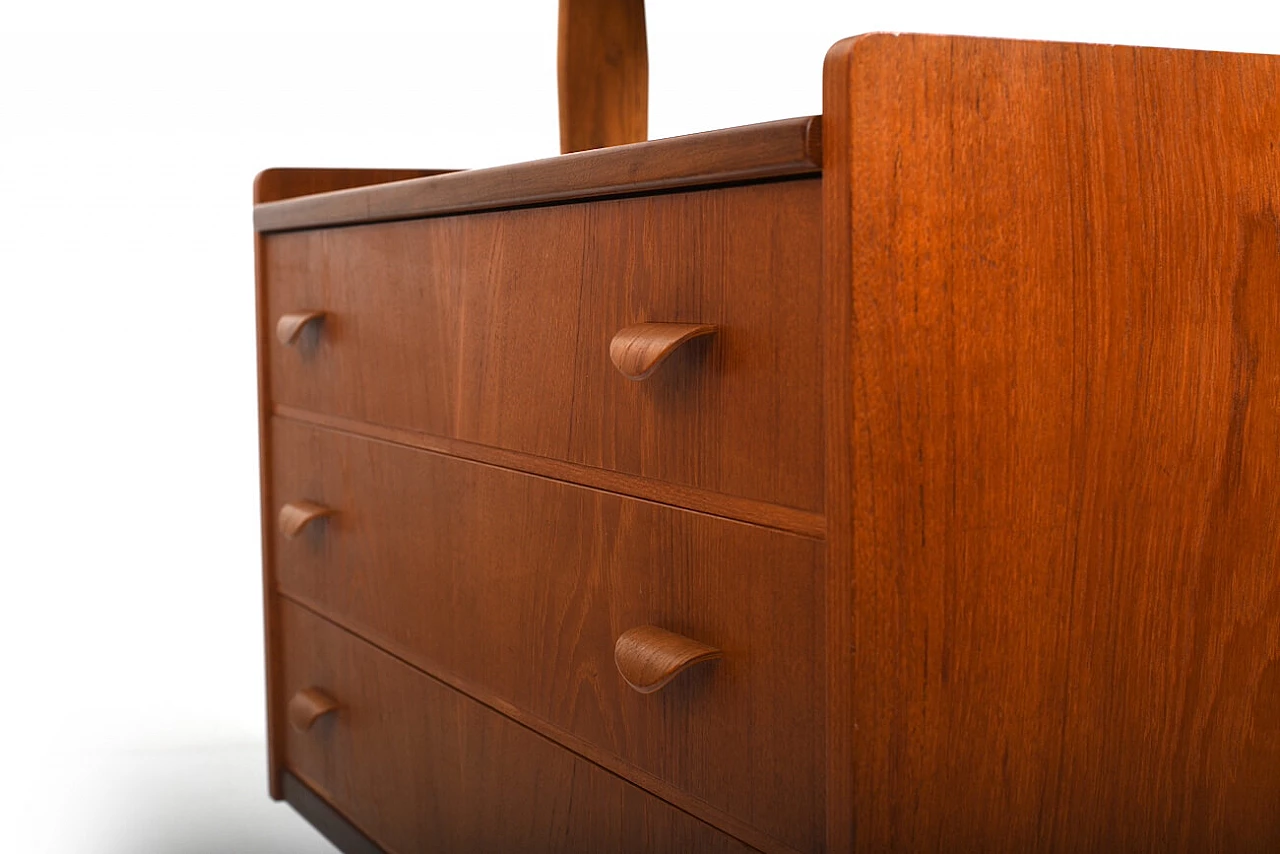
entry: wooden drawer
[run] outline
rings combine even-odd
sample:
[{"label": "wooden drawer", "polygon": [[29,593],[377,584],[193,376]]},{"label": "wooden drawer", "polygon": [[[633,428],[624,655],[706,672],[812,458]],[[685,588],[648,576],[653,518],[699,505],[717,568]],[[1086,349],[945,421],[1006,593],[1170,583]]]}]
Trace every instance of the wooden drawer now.
[{"label": "wooden drawer", "polygon": [[[814,179],[668,195],[269,235],[264,240],[267,322],[308,309],[325,314],[290,346],[272,339],[268,354],[271,399],[277,404],[610,470],[810,511],[822,509],[820,186]],[[609,359],[614,333],[643,321],[715,324],[715,336],[688,342],[644,381],[626,379]]]},{"label": "wooden drawer", "polygon": [[[582,741],[588,754],[645,785],[674,788],[677,803],[693,811],[709,806],[714,820],[757,845],[734,821],[802,851],[820,848],[823,798],[821,648],[822,545],[819,541],[439,455],[276,419],[273,423],[272,490],[276,503],[306,500],[331,509],[334,515],[289,539],[278,533],[274,548],[279,589],[470,693],[560,737]],[[655,693],[642,695],[626,685],[614,664],[615,642],[623,632],[641,625],[657,626],[722,649],[724,659],[692,668]]]},{"label": "wooden drawer", "polygon": [[[279,706],[290,709],[290,723],[282,722],[286,766],[383,847],[392,852],[595,852],[704,851],[743,854],[751,849],[376,649],[353,635],[303,609],[282,601],[279,606],[283,661]],[[329,699],[337,707],[317,717]]]}]

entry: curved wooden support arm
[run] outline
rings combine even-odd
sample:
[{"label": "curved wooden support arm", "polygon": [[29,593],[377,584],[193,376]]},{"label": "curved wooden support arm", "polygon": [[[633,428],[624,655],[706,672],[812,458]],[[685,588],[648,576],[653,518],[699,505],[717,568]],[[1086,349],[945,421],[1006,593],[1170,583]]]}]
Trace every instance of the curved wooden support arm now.
[{"label": "curved wooden support arm", "polygon": [[289,703],[287,710],[287,717],[292,728],[299,733],[305,733],[322,717],[335,711],[339,708],[337,701],[318,688],[311,687],[297,691]]},{"label": "curved wooden support arm", "polygon": [[628,685],[638,692],[646,694],[659,690],[681,672],[696,664],[723,657],[721,650],[654,626],[645,625],[628,630],[619,637],[615,645],[615,665]]},{"label": "curved wooden support arm", "polygon": [[689,340],[714,334],[717,329],[715,325],[671,323],[641,323],[621,330],[614,335],[610,345],[610,358],[622,374],[632,380],[641,380],[647,377],[678,348]]},{"label": "curved wooden support arm", "polygon": [[283,345],[291,346],[295,344],[308,324],[323,321],[326,312],[315,310],[283,314],[277,322],[276,333],[278,339]]},{"label": "curved wooden support arm", "polygon": [[332,516],[334,511],[327,507],[308,501],[296,501],[284,503],[280,510],[278,518],[279,531],[286,537],[292,539],[297,537],[307,525],[317,520]]},{"label": "curved wooden support arm", "polygon": [[648,60],[644,0],[559,0],[558,70],[561,152],[565,153],[643,141],[647,138],[648,99]]}]

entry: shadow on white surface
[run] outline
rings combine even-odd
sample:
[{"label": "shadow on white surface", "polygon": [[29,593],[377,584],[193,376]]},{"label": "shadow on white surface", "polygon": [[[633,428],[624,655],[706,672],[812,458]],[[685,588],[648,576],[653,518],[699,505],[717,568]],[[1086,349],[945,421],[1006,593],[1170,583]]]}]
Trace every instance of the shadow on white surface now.
[{"label": "shadow on white surface", "polygon": [[41,765],[44,785],[32,785],[17,794],[18,824],[29,832],[27,841],[14,851],[54,854],[324,854],[333,854],[337,850],[284,803],[271,802],[266,787],[265,744],[240,745],[104,752]]}]

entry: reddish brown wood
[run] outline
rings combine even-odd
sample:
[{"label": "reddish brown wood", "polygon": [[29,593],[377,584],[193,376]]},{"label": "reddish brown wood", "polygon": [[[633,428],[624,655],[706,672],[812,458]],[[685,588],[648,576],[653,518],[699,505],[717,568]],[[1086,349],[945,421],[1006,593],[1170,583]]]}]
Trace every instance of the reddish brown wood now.
[{"label": "reddish brown wood", "polygon": [[[462,679],[454,674],[436,671],[428,674],[433,678],[573,753],[664,800],[690,815],[714,826],[756,849],[766,853],[789,854],[795,850],[744,822],[715,809],[664,779],[642,770],[595,743],[576,736],[505,700],[482,685]],[[391,656],[406,662],[413,661],[413,653],[387,636],[370,633],[361,636]],[[314,601],[303,601],[286,593],[279,593],[279,599],[292,603],[337,625],[342,626],[342,619]]]},{"label": "reddish brown wood", "polygon": [[[491,709],[440,735],[446,765],[483,778],[511,759],[519,784],[467,789],[465,799],[396,764],[444,702],[405,693],[372,740],[325,742],[347,719],[345,697],[379,695],[316,670],[286,687],[279,644],[310,648],[308,629],[279,626],[274,595],[266,599],[274,793],[289,689],[325,686],[345,707],[289,744],[308,781],[343,779],[321,794],[374,819],[405,851],[431,844],[430,830],[532,827],[536,843],[565,800],[536,801],[498,724],[548,750],[538,768],[574,768],[583,790],[565,788],[558,770],[536,791],[567,792],[604,819],[555,826],[566,847],[583,850],[620,814],[598,806],[608,787],[633,784],[765,851],[1270,851],[1280,849],[1280,59],[1229,54],[880,34],[836,45],[824,75],[825,145],[815,119],[258,204],[264,549],[268,590],[347,626]],[[642,697],[626,686],[609,657],[624,632],[655,625],[724,651],[721,659]],[[715,336],[683,344],[643,383],[629,383],[607,360],[617,332],[646,322],[715,325]],[[269,525],[279,502],[306,496],[339,509],[324,536],[285,541]],[[275,343],[283,314],[327,311],[323,334]],[[347,649],[315,644],[316,662],[365,673]],[[636,337],[621,349],[664,353],[664,344]],[[623,650],[639,674],[655,648]]]},{"label": "reddish brown wood", "polygon": [[[849,762],[856,786],[831,788],[832,799],[849,797],[858,850],[1113,851],[1280,851],[1280,667],[1280,273],[1280,61],[1276,57],[879,34],[837,46],[827,60],[827,287],[849,292],[827,298],[832,327],[850,317],[852,335],[836,331],[830,369],[844,377],[829,438],[852,448],[828,484],[852,500],[831,505],[832,576],[852,571],[852,624],[837,623],[828,643],[852,650],[830,670],[831,724],[836,763]],[[847,580],[834,579],[829,591],[832,620],[849,599]],[[848,827],[833,827],[833,844],[849,838]]]},{"label": "reddish brown wood", "polygon": [[254,206],[254,224],[258,231],[279,231],[330,225],[363,223],[499,209],[601,197],[707,187],[745,181],[813,176],[820,172],[822,160],[821,120],[813,116],[577,153],[540,161],[447,174],[361,189],[321,194]]},{"label": "reddish brown wood", "polygon": [[[268,236],[268,305],[273,319],[303,306],[328,313],[314,348],[274,347],[270,353],[273,399],[287,406],[557,459],[810,511],[821,510],[822,482],[819,184],[811,180],[565,206]],[[656,317],[668,322],[716,325],[716,336],[687,343],[643,384],[627,381],[609,362],[610,343],[618,330]]]},{"label": "reddish brown wood", "polygon": [[333,513],[333,509],[305,500],[297,500],[284,503],[278,515],[278,528],[281,534],[289,539],[295,538],[310,524],[330,517]]},{"label": "reddish brown wood", "polygon": [[284,639],[282,680],[276,687],[282,698],[309,684],[327,684],[344,702],[342,713],[303,733],[288,730],[285,750],[288,769],[325,800],[340,805],[350,823],[390,852],[442,851],[545,852],[715,852],[744,854],[751,849],[468,699],[305,610],[283,602],[280,614]]},{"label": "reddish brown wood", "polygon": [[319,326],[325,315],[324,311],[305,310],[297,312],[292,312],[281,315],[276,324],[276,337],[279,342],[287,346],[292,346],[296,344],[306,328],[310,325]]},{"label": "reddish brown wood", "polygon": [[[760,847],[812,850],[820,844],[822,741],[818,685],[822,664],[816,608],[821,580],[821,543],[472,463],[275,420],[272,425],[273,488],[277,494],[306,494],[337,510],[323,540],[277,542],[277,583],[292,597],[307,602],[432,673],[458,678],[614,755],[767,835]],[[614,666],[615,640],[638,625],[657,625],[723,650],[724,660],[688,671],[657,694],[643,696],[630,689]]]},{"label": "reddish brown wood", "polygon": [[566,153],[643,141],[647,138],[648,99],[648,63],[644,0],[559,0],[558,76],[561,152]]},{"label": "reddish brown wood", "polygon": [[[271,547],[276,535],[276,503],[270,489],[269,422],[271,415],[271,380],[266,356],[274,343],[271,332],[275,319],[268,320],[266,256],[263,235],[254,232],[255,273],[255,306],[257,337],[259,464],[261,505],[260,524],[262,547],[264,593],[264,637],[265,671],[268,687],[278,684],[279,673],[277,628],[272,593],[274,586],[274,565]],[[276,168],[264,170],[256,176],[253,185],[253,201],[256,206],[303,195],[441,174],[440,170],[384,170]],[[280,775],[279,746],[283,715],[275,701],[273,692],[267,691],[268,787],[271,797],[277,800],[284,798]]]},{"label": "reddish brown wood", "polygon": [[854,782],[857,759],[854,748],[857,725],[854,713],[855,598],[854,517],[855,497],[853,415],[853,389],[858,372],[852,357],[853,316],[850,281],[855,238],[852,228],[852,178],[848,163],[853,121],[847,80],[855,40],[836,44],[827,55],[823,73],[823,114],[829,142],[824,146],[823,197],[823,269],[824,405],[823,412],[825,449],[824,504],[827,514],[825,532],[827,544],[824,609],[827,694],[825,704],[827,742],[826,765],[826,851],[831,852],[854,852],[856,792]]},{"label": "reddish brown wood", "polygon": [[691,340],[715,334],[716,329],[714,325],[699,324],[655,323],[649,322],[628,327],[615,334],[610,343],[609,353],[614,365],[628,379],[641,380],[646,378],[682,345]]},{"label": "reddish brown wood", "polygon": [[415,431],[381,426],[275,404],[272,412],[283,418],[412,447],[569,482],[775,529],[821,540],[825,529],[825,517],[820,514],[683,486],[670,482],[624,474],[594,467],[543,458],[469,442],[433,436]]},{"label": "reddish brown wood", "polygon": [[[279,730],[283,716],[275,701],[273,688],[279,684],[278,633],[274,602],[274,563],[271,547],[274,540],[275,508],[270,487],[270,431],[271,405],[268,354],[271,338],[266,302],[265,239],[261,233],[254,233],[256,350],[258,407],[260,526],[263,583],[264,669],[267,686],[266,695],[267,717],[266,728],[268,771],[268,792],[274,800],[283,798],[279,763],[280,743]],[[285,188],[279,186],[270,171],[258,174],[253,187],[254,204],[278,198]]]},{"label": "reddish brown wood", "polygon": [[646,625],[627,630],[616,641],[614,651],[615,663],[620,674],[630,687],[642,694],[652,693],[662,688],[682,672],[695,665],[724,657],[719,649],[658,627]]},{"label": "reddish brown wood", "polygon": [[254,182],[254,205],[269,203],[303,196],[444,174],[453,170],[389,169],[323,169],[301,168],[272,168],[259,173]]},{"label": "reddish brown wood", "polygon": [[309,687],[299,689],[288,702],[287,715],[292,729],[299,733],[307,733],[322,717],[335,713],[340,707],[338,701],[319,688]]}]

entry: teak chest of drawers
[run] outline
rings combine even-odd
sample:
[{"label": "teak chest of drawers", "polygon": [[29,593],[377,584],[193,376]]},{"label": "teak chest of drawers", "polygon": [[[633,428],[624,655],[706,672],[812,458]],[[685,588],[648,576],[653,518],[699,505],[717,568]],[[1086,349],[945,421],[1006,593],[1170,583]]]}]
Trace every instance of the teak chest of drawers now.
[{"label": "teak chest of drawers", "polygon": [[823,115],[464,173],[272,169],[255,184],[271,786],[347,851],[1280,851],[1280,79],[1275,57],[923,36],[875,35],[840,42],[826,58]]}]

